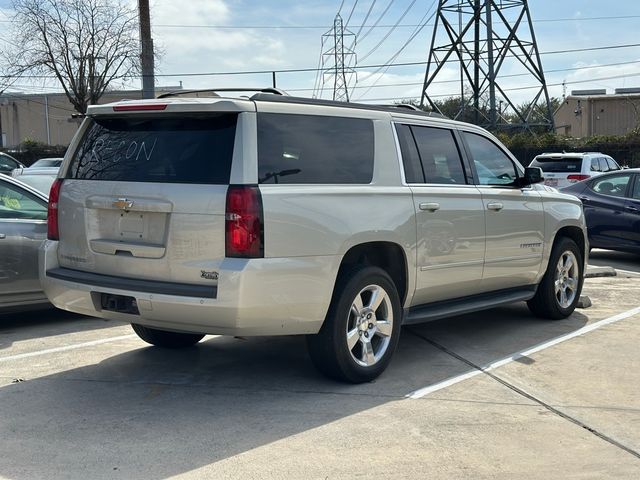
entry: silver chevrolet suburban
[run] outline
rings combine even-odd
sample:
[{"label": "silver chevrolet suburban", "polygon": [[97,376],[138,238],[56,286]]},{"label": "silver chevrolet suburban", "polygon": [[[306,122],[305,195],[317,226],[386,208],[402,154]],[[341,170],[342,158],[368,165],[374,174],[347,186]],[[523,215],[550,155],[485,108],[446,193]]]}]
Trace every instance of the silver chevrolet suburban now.
[{"label": "silver chevrolet suburban", "polygon": [[142,340],[160,347],[176,348],[194,345],[206,334],[237,335],[306,335],[313,363],[328,376],[351,382],[371,381],[387,367],[398,342],[401,326],[524,300],[537,316],[557,320],[572,314],[581,291],[588,246],[580,201],[539,184],[543,180],[539,168],[524,169],[503,145],[484,129],[406,108],[360,105],[291,97],[269,88],[250,96],[233,97],[220,90],[206,98],[174,94],[159,99],[92,106],[71,145],[49,197],[48,239],[40,249],[40,278],[50,302],[66,310],[130,323]]}]

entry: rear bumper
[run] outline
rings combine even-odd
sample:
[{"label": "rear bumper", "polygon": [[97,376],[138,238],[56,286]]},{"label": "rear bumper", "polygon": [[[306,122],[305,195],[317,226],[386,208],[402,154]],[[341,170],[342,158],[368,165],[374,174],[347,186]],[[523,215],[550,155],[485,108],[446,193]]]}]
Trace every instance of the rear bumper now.
[{"label": "rear bumper", "polygon": [[[86,315],[145,325],[154,328],[186,332],[228,335],[284,335],[317,333],[326,315],[340,261],[338,256],[305,257],[264,259],[225,259],[221,264],[217,286],[213,281],[211,287],[187,286],[179,284],[132,279],[125,279],[88,272],[59,268],[57,251],[58,241],[44,241],[40,251],[40,276],[44,291],[51,302],[58,308]],[[140,315],[102,310],[99,299],[102,293],[135,297]]]}]

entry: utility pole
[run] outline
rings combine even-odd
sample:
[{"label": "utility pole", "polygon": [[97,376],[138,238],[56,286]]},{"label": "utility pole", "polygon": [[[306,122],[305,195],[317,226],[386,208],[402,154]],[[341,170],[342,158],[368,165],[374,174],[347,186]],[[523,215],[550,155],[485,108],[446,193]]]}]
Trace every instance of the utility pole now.
[{"label": "utility pole", "polygon": [[[433,89],[437,86],[439,76],[449,75],[451,66],[458,65],[461,77],[459,96],[461,100],[460,110],[453,118],[470,117],[464,113],[467,108],[473,108],[472,118],[475,123],[495,130],[505,128],[530,130],[535,127],[553,131],[553,114],[527,0],[439,0],[438,9],[427,64],[421,102],[421,106],[429,106],[433,111],[438,111]],[[520,96],[527,94],[526,102],[514,100],[506,83],[521,85],[532,85],[531,89],[516,88]],[[532,117],[541,101],[545,106],[543,118],[534,121]],[[503,101],[505,108],[496,109],[498,101]],[[505,79],[517,75],[517,80]],[[488,108],[482,105],[488,103]]]},{"label": "utility pole", "polygon": [[141,59],[142,81],[142,95],[144,99],[155,98],[154,73],[154,62],[153,41],[151,37],[151,30],[149,4],[149,0],[138,0],[140,37],[141,43]]},{"label": "utility pole", "polygon": [[319,94],[321,97],[324,85],[333,80],[333,100],[349,102],[349,88],[347,78],[347,74],[353,75],[356,69],[348,66],[351,64],[350,59],[355,57],[355,53],[349,48],[345,46],[345,37],[354,37],[354,34],[344,28],[343,21],[339,13],[335,18],[333,27],[322,36],[322,76]]}]

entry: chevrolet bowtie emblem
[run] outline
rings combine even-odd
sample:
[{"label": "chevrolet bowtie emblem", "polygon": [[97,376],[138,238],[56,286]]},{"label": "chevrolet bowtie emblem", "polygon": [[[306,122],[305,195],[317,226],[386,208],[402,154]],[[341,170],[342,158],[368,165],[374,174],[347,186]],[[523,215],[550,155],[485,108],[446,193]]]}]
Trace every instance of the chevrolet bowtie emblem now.
[{"label": "chevrolet bowtie emblem", "polygon": [[125,198],[119,198],[119,199],[113,202],[112,205],[113,207],[124,210],[126,211],[131,209],[134,203],[134,202],[129,200]]}]

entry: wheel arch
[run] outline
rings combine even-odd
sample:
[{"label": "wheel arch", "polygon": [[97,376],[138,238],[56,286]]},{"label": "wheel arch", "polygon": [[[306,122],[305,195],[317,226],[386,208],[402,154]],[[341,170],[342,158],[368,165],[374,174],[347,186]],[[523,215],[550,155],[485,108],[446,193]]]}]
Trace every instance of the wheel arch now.
[{"label": "wheel arch", "polygon": [[397,289],[401,301],[401,305],[404,305],[408,295],[410,282],[407,259],[404,249],[397,243],[385,241],[373,241],[352,246],[344,255],[341,262],[338,273],[338,278],[346,272],[358,265],[375,266],[381,268],[387,272],[393,281]]},{"label": "wheel arch", "polygon": [[552,249],[556,245],[560,238],[568,238],[574,241],[577,245],[579,249],[582,256],[583,261],[586,265],[587,257],[586,259],[587,249],[586,238],[583,229],[577,226],[564,226],[557,231],[554,237],[553,245]]}]

